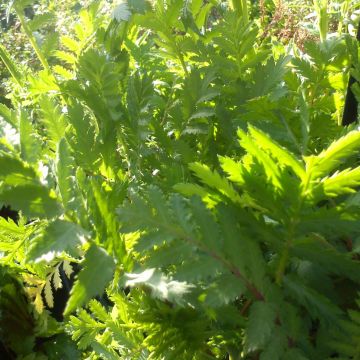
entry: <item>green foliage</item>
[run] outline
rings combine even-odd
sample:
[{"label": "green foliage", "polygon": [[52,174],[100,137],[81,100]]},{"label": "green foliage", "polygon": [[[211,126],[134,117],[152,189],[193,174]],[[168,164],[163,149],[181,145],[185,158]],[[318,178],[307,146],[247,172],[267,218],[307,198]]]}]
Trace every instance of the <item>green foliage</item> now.
[{"label": "green foliage", "polygon": [[89,250],[86,252],[82,270],[80,272],[72,289],[65,313],[66,314],[70,313],[96,295],[101,294],[107,284],[112,278],[115,266],[113,259],[101,249],[95,246],[91,246]]},{"label": "green foliage", "polygon": [[71,255],[76,256],[76,251],[74,255],[74,250],[79,243],[84,240],[84,232],[82,228],[71,222],[58,219],[48,224],[43,228],[30,240],[30,247],[28,251],[28,259],[31,261],[41,261],[42,257],[46,258],[47,261],[50,261],[56,256],[65,251]]},{"label": "green foliage", "polygon": [[[359,315],[357,290],[360,282],[359,243],[360,204],[359,199],[360,171],[357,155],[360,149],[360,133],[356,127],[339,127],[349,67],[357,58],[359,48],[349,35],[342,34],[343,24],[339,23],[339,36],[328,37],[329,13],[322,3],[317,4],[320,40],[290,47],[269,35],[264,14],[259,17],[255,6],[241,0],[228,3],[176,0],[147,2],[130,0],[117,4],[100,0],[74,10],[69,18],[73,24],[57,28],[56,0],[30,19],[26,14],[30,1],[15,1],[12,8],[32,49],[33,65],[0,46],[0,58],[11,77],[9,101],[0,105],[0,203],[18,211],[18,221],[0,219],[0,340],[6,350],[20,358],[153,359],[331,359],[355,359],[359,357]],[[52,319],[51,311],[56,305],[57,290],[63,286],[60,268],[69,279],[75,262],[79,268],[66,305],[63,324]],[[38,337],[46,338],[41,346],[35,341]]]}]

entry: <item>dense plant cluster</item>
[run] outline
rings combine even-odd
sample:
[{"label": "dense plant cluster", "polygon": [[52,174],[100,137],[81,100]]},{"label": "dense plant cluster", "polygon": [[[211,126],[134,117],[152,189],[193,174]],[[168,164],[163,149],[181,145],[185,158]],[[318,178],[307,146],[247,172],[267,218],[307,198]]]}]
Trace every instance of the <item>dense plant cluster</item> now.
[{"label": "dense plant cluster", "polygon": [[[103,0],[87,4],[62,1],[63,10],[73,4],[67,22],[60,25],[56,16],[56,1],[38,4],[30,17],[25,13],[33,1],[14,0],[8,10],[30,44],[33,61],[22,62],[10,46],[0,43],[0,57],[8,74],[8,94],[0,106],[0,204],[19,212],[15,220],[0,218],[0,351],[10,359],[246,359],[277,360],[360,359],[360,262],[360,168],[358,162],[360,135],[357,125],[341,126],[345,95],[350,71],[355,80],[351,90],[360,99],[360,51],[356,38],[347,32],[357,4],[347,0],[332,7],[325,1],[315,1],[315,26],[305,28],[300,42],[273,26],[281,11],[279,4],[265,1],[251,5],[245,1],[130,0],[117,4]],[[71,292],[60,313],[55,313],[60,292]],[[300,21],[288,31],[299,34]],[[288,13],[296,14],[290,3]]]}]

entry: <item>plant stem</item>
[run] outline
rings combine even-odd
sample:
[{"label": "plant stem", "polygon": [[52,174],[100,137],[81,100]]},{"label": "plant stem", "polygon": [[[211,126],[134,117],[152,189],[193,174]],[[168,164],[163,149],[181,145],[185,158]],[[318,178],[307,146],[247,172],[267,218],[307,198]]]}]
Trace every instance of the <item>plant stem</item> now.
[{"label": "plant stem", "polygon": [[345,19],[347,15],[349,10],[349,6],[350,0],[346,0],[342,3],[341,8],[341,15],[338,25],[338,35],[340,36],[342,33],[343,24],[344,20]]},{"label": "plant stem", "polygon": [[287,242],[283,251],[281,255],[278,267],[275,275],[275,279],[276,283],[280,286],[282,282],[283,276],[285,272],[286,267],[288,262],[289,255],[289,251],[290,241],[287,241]]},{"label": "plant stem", "polygon": [[229,4],[231,9],[236,12],[239,16],[243,18],[245,24],[247,24],[249,21],[248,11],[247,0],[230,0],[230,4]]},{"label": "plant stem", "polygon": [[50,71],[50,69],[47,61],[41,50],[38,45],[36,40],[33,34],[26,21],[22,11],[19,7],[15,5],[14,8],[19,19],[23,29],[29,40],[38,58],[44,69]]},{"label": "plant stem", "polygon": [[295,237],[296,230],[296,226],[297,226],[300,220],[300,214],[310,185],[311,179],[311,173],[307,167],[306,176],[302,180],[302,185],[301,194],[297,205],[294,211],[294,214],[287,226],[288,231],[287,232],[287,238],[284,249],[281,253],[279,263],[275,273],[275,279],[276,283],[280,286],[289,260],[289,251],[293,241]]},{"label": "plant stem", "polygon": [[179,50],[178,55],[179,59],[181,64],[186,76],[190,75],[189,74],[189,73],[186,66],[183,56]]},{"label": "plant stem", "polygon": [[23,84],[23,80],[21,75],[16,66],[12,60],[10,56],[4,47],[0,44],[0,58],[3,62],[11,75],[18,84],[18,85],[22,86]]},{"label": "plant stem", "polygon": [[242,12],[242,16],[244,20],[244,22],[246,25],[249,21],[248,10],[247,4],[247,0],[241,0]]},{"label": "plant stem", "polygon": [[285,118],[281,112],[282,111],[275,111],[275,114],[279,117],[285,128],[289,136],[300,153],[302,153],[302,147],[301,147],[292,130],[288,124]]},{"label": "plant stem", "polygon": [[314,0],[314,4],[315,8],[318,18],[318,25],[320,37],[320,41],[323,42],[326,40],[328,31],[328,25],[329,21],[328,17],[327,8],[328,5],[327,0]]}]

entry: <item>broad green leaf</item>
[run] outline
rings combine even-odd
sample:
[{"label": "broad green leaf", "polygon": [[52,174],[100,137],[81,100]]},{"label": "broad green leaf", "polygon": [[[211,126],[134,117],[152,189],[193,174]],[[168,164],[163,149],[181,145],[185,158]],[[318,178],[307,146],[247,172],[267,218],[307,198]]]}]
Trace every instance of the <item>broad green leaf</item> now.
[{"label": "broad green leaf", "polygon": [[147,193],[148,197],[149,204],[155,211],[154,215],[159,219],[159,223],[161,224],[161,223],[165,224],[170,221],[171,217],[170,216],[169,210],[166,205],[166,201],[162,192],[157,187],[151,186],[150,186]]},{"label": "broad green leaf", "polygon": [[201,196],[199,197],[204,198],[208,196],[208,192],[201,186],[196,184],[188,183],[179,183],[175,185],[174,186],[174,190],[175,190],[184,195],[187,196],[192,197],[190,196],[196,195]]},{"label": "broad green leaf", "polygon": [[66,138],[73,151],[75,159],[80,166],[91,169],[98,169],[100,159],[99,144],[97,140],[95,127],[91,118],[84,113],[84,108],[78,102],[68,109],[68,118],[72,127],[67,129],[66,134]]},{"label": "broad green leaf", "polygon": [[[265,262],[255,235],[257,230],[261,233],[261,224],[251,221],[251,218],[247,217],[246,212],[238,212],[234,209],[224,206],[221,204],[217,207],[218,212],[218,216],[221,232],[221,236],[223,240],[223,253],[236,270],[241,272],[242,276],[248,279],[257,287],[262,290],[266,276]],[[244,217],[248,222],[247,227],[241,225],[240,217]],[[252,229],[256,225],[258,229]],[[271,237],[269,233],[269,241]]]},{"label": "broad green leaf", "polygon": [[284,75],[288,69],[287,64],[291,58],[290,56],[281,56],[275,61],[272,57],[267,61],[265,65],[257,66],[254,73],[253,77],[255,85],[251,89],[251,96],[256,97],[266,95],[270,92],[275,90],[281,84],[279,84]]},{"label": "broad green leaf", "polygon": [[57,32],[52,32],[45,34],[43,41],[41,45],[41,50],[45,57],[48,58],[53,55],[56,50],[58,47],[59,33]]},{"label": "broad green leaf", "polygon": [[92,245],[86,253],[84,261],[82,264],[82,269],[79,273],[72,289],[70,295],[64,314],[64,315],[68,315],[76,309],[84,304],[93,297],[103,292],[107,284],[109,283],[113,276],[115,268],[115,264],[113,258],[107,254],[105,250],[95,245]]},{"label": "broad green leaf", "polygon": [[10,187],[0,190],[0,202],[11,205],[13,209],[22,211],[24,215],[30,218],[51,218],[60,214],[62,210],[53,193],[43,186],[32,184],[24,184],[14,187]]},{"label": "broad green leaf", "polygon": [[193,197],[190,201],[190,206],[193,218],[200,232],[200,236],[202,241],[206,248],[212,251],[219,250],[222,245],[222,241],[219,228],[215,221],[214,217],[201,200],[197,197]]},{"label": "broad green leaf", "polygon": [[236,162],[236,161],[229,157],[224,157],[220,156],[219,159],[221,166],[225,173],[227,173],[229,180],[239,185],[243,185],[245,182],[243,175],[243,166],[240,162]]},{"label": "broad green leaf", "polygon": [[21,157],[26,161],[30,163],[35,163],[39,161],[39,157],[41,149],[41,144],[39,138],[38,138],[33,125],[30,120],[29,116],[24,110],[20,110],[19,117],[20,124],[19,125],[20,133],[20,137]]},{"label": "broad green leaf", "polygon": [[339,139],[335,141],[326,149],[322,151],[319,155],[306,157],[304,158],[306,163],[307,171],[312,180],[314,179],[329,175],[330,172],[334,170],[340,165],[342,160],[347,157],[354,154],[360,147],[360,131],[351,131],[347,134]]},{"label": "broad green leaf", "polygon": [[351,259],[351,254],[342,253],[320,236],[315,234],[305,238],[294,241],[291,251],[295,256],[312,262],[318,264],[329,273],[341,275],[353,280],[355,282],[360,283],[360,263]]},{"label": "broad green leaf", "polygon": [[264,349],[261,353],[259,360],[279,360],[284,359],[283,355],[288,345],[288,334],[284,332],[286,331],[280,327],[275,327],[275,328],[272,334],[272,340],[267,343]]},{"label": "broad green leaf", "polygon": [[54,73],[58,74],[59,75],[65,79],[65,80],[69,80],[73,79],[74,75],[74,73],[73,73],[64,67],[63,67],[59,65],[55,65],[53,68]]},{"label": "broad green leaf", "polygon": [[62,253],[65,252],[73,256],[77,256],[76,247],[85,242],[86,233],[80,226],[68,221],[58,219],[53,222],[49,223],[46,227],[42,229],[31,239],[30,246],[27,256],[28,260],[38,262],[44,260],[49,262]]},{"label": "broad green leaf", "polygon": [[56,57],[61,60],[65,62],[70,65],[74,65],[75,64],[77,60],[76,56],[75,56],[71,53],[64,51],[57,50],[55,53]]},{"label": "broad green leaf", "polygon": [[224,306],[229,304],[240,297],[247,292],[247,290],[243,282],[242,282],[232,274],[224,273],[217,277],[215,281],[211,283],[205,291],[206,296],[205,299],[205,304],[214,308],[220,308]]},{"label": "broad green leaf", "polygon": [[7,69],[11,75],[18,84],[18,85],[22,86],[24,80],[20,70],[18,66],[13,60],[10,55],[5,48],[0,43],[0,58],[5,65]]},{"label": "broad green leaf", "polygon": [[[356,192],[356,187],[360,186],[360,167],[353,169],[346,169],[339,172],[337,170],[334,174],[329,177],[322,179],[318,186],[323,193],[328,197],[335,197],[340,195],[352,193]],[[314,192],[317,191],[315,186]]]},{"label": "broad green leaf", "polygon": [[[200,254],[198,257],[193,248],[185,243],[185,246],[187,246],[187,251],[185,251],[180,255],[186,260],[178,265],[176,275],[176,279],[182,281],[194,282],[197,281],[210,281],[211,278],[216,278],[219,273],[224,271],[222,263],[218,260],[214,258],[209,255],[204,255]],[[220,280],[219,285],[219,289],[220,291],[223,284]],[[236,278],[233,277],[232,280],[236,282]],[[181,244],[184,244],[183,240]]]},{"label": "broad green leaf", "polygon": [[60,40],[61,44],[67,48],[69,50],[75,53],[77,53],[80,48],[81,48],[81,44],[72,38],[68,36],[62,36]]},{"label": "broad green leaf", "polygon": [[70,148],[65,138],[62,138],[58,144],[56,158],[56,172],[57,182],[61,197],[63,205],[66,210],[73,210],[78,209],[81,205],[81,200],[78,196],[77,185],[75,179],[75,173],[76,165],[71,153]]},{"label": "broad green leaf", "polygon": [[6,105],[2,104],[0,104],[0,116],[9,124],[15,129],[17,129],[19,125],[17,120],[17,116],[15,111],[11,109],[9,109]]},{"label": "broad green leaf", "polygon": [[141,113],[140,103],[136,86],[136,80],[135,76],[133,76],[129,78],[127,92],[127,106],[131,121],[132,121],[132,126],[136,129],[140,120],[140,111]]},{"label": "broad green leaf", "polygon": [[0,236],[14,238],[20,237],[25,233],[26,229],[24,225],[19,225],[17,224],[11,219],[6,220],[5,218],[1,217],[0,220]]},{"label": "broad green leaf", "polygon": [[106,345],[101,342],[97,341],[92,341],[91,343],[91,347],[95,352],[97,354],[102,358],[104,359],[111,360],[118,360],[119,358],[118,353],[110,347]]},{"label": "broad green leaf", "polygon": [[358,216],[355,214],[338,211],[341,209],[322,207],[315,212],[311,211],[303,215],[297,229],[299,235],[303,234],[318,233],[325,235],[330,238],[334,238],[334,236],[348,236],[351,234],[359,234],[360,230],[358,220]]},{"label": "broad green leaf", "polygon": [[189,27],[195,33],[201,36],[202,35],[200,32],[194,19],[193,14],[190,8],[189,3],[188,1],[185,1],[183,7],[181,11],[181,15],[180,17],[186,31],[187,31]]},{"label": "broad green leaf", "polygon": [[[116,220],[116,215],[115,210],[111,201],[113,195],[109,190],[108,194],[94,178],[91,182],[91,187],[96,204],[99,211],[99,217],[100,227],[104,226],[106,232],[103,236],[105,237],[103,244],[111,251],[114,249],[120,260],[122,260],[126,253],[124,241],[120,238],[119,233],[119,226]],[[116,201],[121,201],[121,194],[119,191],[117,194]]]},{"label": "broad green leaf", "polygon": [[28,25],[31,31],[33,32],[38,30],[46,25],[50,23],[54,20],[56,20],[55,15],[49,12],[45,13],[47,12],[40,14],[35,16],[32,20],[28,22]]},{"label": "broad green leaf", "polygon": [[227,197],[232,201],[236,203],[243,204],[243,202],[239,194],[237,193],[229,182],[218,174],[216,171],[211,171],[211,169],[206,165],[198,163],[193,163],[188,166],[202,182],[206,185],[216,190]]},{"label": "broad green leaf", "polygon": [[256,141],[256,145],[267,151],[269,151],[270,155],[278,161],[278,166],[281,167],[288,166],[301,180],[305,174],[304,168],[300,161],[297,160],[294,155],[290,153],[287,149],[283,148],[267,135],[261,131],[250,125],[248,128],[252,138]]},{"label": "broad green leaf", "polygon": [[39,103],[41,111],[41,120],[44,125],[49,138],[54,145],[56,146],[65,133],[66,123],[64,114],[60,111],[60,106],[56,104],[55,100],[47,96],[45,96],[40,99]]},{"label": "broad green leaf", "polygon": [[86,350],[94,340],[102,324],[100,323],[91,315],[84,309],[80,309],[77,314],[77,317],[74,316],[70,316],[65,329],[71,336],[73,340],[77,341],[77,345],[80,350]]},{"label": "broad green leaf", "polygon": [[[146,203],[145,199],[135,194],[131,196],[131,203],[126,202],[124,205],[117,210],[119,217],[120,222],[126,224],[126,230],[122,226],[121,231],[125,232],[129,232],[136,231],[136,229],[142,229],[142,230],[153,227],[156,227],[156,222],[153,217],[152,208]],[[138,215],[141,214],[141,216]]]},{"label": "broad green leaf", "polygon": [[127,2],[130,10],[134,13],[138,13],[142,14],[146,12],[147,11],[151,10],[151,6],[149,2],[146,0],[128,0]]},{"label": "broad green leaf", "polygon": [[257,143],[248,135],[243,131],[239,129],[238,132],[238,136],[240,140],[240,145],[249,153],[254,157],[263,168],[267,177],[276,188],[282,188],[282,185],[279,180],[281,177],[280,173],[279,168],[272,158],[264,151],[260,148],[259,148]]},{"label": "broad green leaf", "polygon": [[204,26],[208,15],[211,9],[213,8],[214,4],[208,3],[203,6],[202,7],[198,14],[197,14],[195,22],[198,28],[200,28]]},{"label": "broad green leaf", "polygon": [[5,182],[8,185],[14,185],[28,184],[33,182],[36,183],[36,173],[34,169],[30,166],[19,159],[19,158],[0,152],[0,180]]},{"label": "broad green leaf", "polygon": [[46,303],[50,309],[54,307],[54,296],[52,291],[50,279],[47,279],[46,284],[45,282],[44,292]]},{"label": "broad green leaf", "polygon": [[285,289],[292,298],[297,303],[304,306],[313,319],[319,319],[326,322],[327,325],[339,323],[338,322],[343,313],[341,309],[326,297],[315,290],[309,287],[305,284],[299,278],[292,274],[291,275],[285,276],[283,281],[284,283]]},{"label": "broad green leaf", "polygon": [[172,220],[178,224],[184,232],[186,234],[190,235],[194,233],[194,225],[191,221],[191,215],[188,210],[188,203],[186,199],[177,194],[171,194],[168,201],[168,205],[171,213]]},{"label": "broad green leaf", "polygon": [[276,325],[275,322],[277,314],[274,305],[270,303],[263,301],[256,301],[251,307],[247,325],[246,330],[245,347],[248,352],[259,350],[264,348],[267,343],[271,340]]},{"label": "broad green leaf", "polygon": [[59,92],[60,90],[55,78],[54,75],[46,70],[43,70],[35,74],[30,74],[28,75],[28,79],[30,84],[29,88],[33,96],[40,95],[45,95],[49,93],[50,92]]}]

